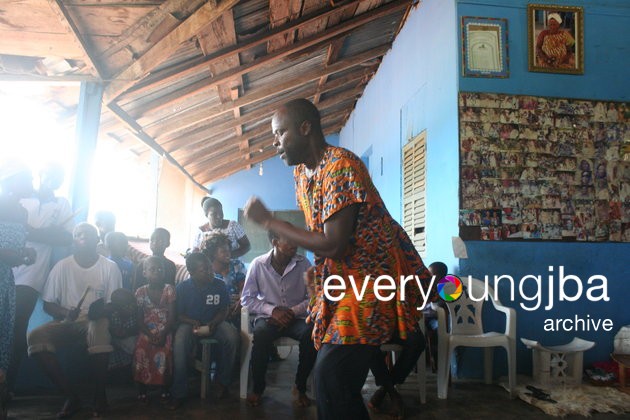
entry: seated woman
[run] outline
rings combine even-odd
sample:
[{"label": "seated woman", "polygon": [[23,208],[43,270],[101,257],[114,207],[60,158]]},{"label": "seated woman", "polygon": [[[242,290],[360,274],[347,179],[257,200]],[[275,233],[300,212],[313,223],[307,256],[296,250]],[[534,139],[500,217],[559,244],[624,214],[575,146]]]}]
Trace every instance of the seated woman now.
[{"label": "seated woman", "polygon": [[541,31],[537,38],[536,45],[536,56],[538,65],[547,68],[575,68],[575,54],[574,56],[575,41],[573,37],[568,31],[561,28],[562,19],[559,13],[550,13],[547,17],[547,28]]},{"label": "seated woman", "polygon": [[204,214],[209,221],[200,227],[193,245],[193,252],[202,252],[201,244],[208,236],[214,233],[222,233],[230,239],[231,255],[232,258],[239,258],[248,252],[251,247],[250,242],[246,234],[241,225],[234,221],[224,219],[222,205],[220,201],[211,197],[204,197],[202,200],[202,206]]}]

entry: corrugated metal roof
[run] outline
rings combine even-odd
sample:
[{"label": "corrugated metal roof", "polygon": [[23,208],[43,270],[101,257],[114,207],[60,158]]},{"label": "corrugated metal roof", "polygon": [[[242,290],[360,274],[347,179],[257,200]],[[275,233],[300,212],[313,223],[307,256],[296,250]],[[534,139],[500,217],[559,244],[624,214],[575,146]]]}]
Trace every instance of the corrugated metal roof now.
[{"label": "corrugated metal roof", "polygon": [[[93,3],[76,0],[49,2],[45,0],[0,3],[0,14],[14,18],[18,29],[0,23],[0,62],[10,62],[11,66],[0,66],[0,77],[52,77],[100,80],[106,85],[100,135],[104,141],[112,141],[143,159],[148,158],[149,146],[167,152],[199,185],[214,181],[274,156],[269,121],[275,109],[289,99],[307,97],[319,105],[326,133],[339,131],[394,38],[411,4],[412,0],[346,0],[341,2],[292,0],[222,0],[215,3],[202,0],[111,1],[103,0]],[[47,50],[61,55],[55,67],[42,67]],[[35,43],[37,31],[48,33],[41,46]],[[22,57],[6,56],[22,50]],[[35,19],[26,19],[30,12]]]}]

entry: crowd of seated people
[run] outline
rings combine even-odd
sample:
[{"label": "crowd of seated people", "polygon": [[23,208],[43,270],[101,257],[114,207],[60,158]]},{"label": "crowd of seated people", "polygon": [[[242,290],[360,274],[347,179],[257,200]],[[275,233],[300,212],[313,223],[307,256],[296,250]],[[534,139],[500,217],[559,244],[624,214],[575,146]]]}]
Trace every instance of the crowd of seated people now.
[{"label": "crowd of seated people", "polygon": [[[36,243],[68,246],[72,240],[72,254],[58,261],[42,281],[34,296],[41,294],[45,311],[54,319],[26,334],[25,327],[15,331],[24,335],[23,351],[36,360],[43,371],[62,392],[66,399],[56,418],[67,418],[78,412],[82,406],[76,387],[64,372],[56,354],[59,348],[75,343],[86,344],[89,364],[93,372],[94,400],[92,414],[98,417],[108,410],[106,383],[108,370],[128,366],[131,379],[137,384],[137,401],[146,405],[154,387],[166,409],[175,410],[182,406],[188,394],[188,376],[191,358],[200,336],[217,339],[217,380],[220,398],[229,397],[229,388],[237,372],[239,359],[241,306],[246,306],[252,316],[253,345],[252,354],[253,390],[246,402],[253,407],[261,404],[268,361],[274,356],[273,340],[286,335],[301,342],[294,392],[297,406],[307,406],[311,403],[306,394],[306,380],[314,366],[317,353],[311,335],[312,325],[305,322],[310,295],[303,279],[311,263],[296,252],[297,247],[284,238],[269,230],[270,250],[254,259],[248,269],[238,258],[250,250],[250,243],[243,229],[235,222],[223,219],[222,206],[217,199],[206,197],[201,203],[208,222],[200,228],[184,266],[175,264],[164,255],[170,244],[170,232],[163,228],[154,229],[149,242],[151,256],[130,245],[125,234],[115,230],[116,217],[110,212],[97,212],[95,224],[81,223],[72,228],[72,214],[67,210],[63,225],[48,226],[48,230],[31,236]],[[411,367],[424,346],[418,345],[407,364]],[[371,401],[376,408],[385,393],[382,389],[382,394]],[[18,364],[10,372],[17,373],[20,357],[14,357]],[[396,394],[389,385],[387,392],[394,398]],[[406,372],[393,383],[403,382]]]}]

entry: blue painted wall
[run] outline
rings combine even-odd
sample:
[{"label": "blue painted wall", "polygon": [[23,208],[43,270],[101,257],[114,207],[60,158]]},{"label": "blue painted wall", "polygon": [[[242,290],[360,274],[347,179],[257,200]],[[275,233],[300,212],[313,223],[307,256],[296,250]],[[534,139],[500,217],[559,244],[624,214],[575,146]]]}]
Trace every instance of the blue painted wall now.
[{"label": "blue painted wall", "polygon": [[374,182],[392,215],[400,222],[402,204],[401,173],[402,148],[409,138],[427,130],[427,183],[426,202],[427,262],[442,260],[455,272],[458,261],[452,256],[451,237],[457,235],[458,193],[457,59],[456,10],[454,1],[425,0],[409,14],[407,21],[381,64],[377,73],[369,83],[350,118],[340,134],[340,145],[361,155],[367,150],[372,149],[370,171]]},{"label": "blue painted wall", "polygon": [[[461,273],[481,278],[485,275],[509,274],[518,279],[527,274],[543,275],[543,302],[548,302],[549,265],[555,268],[555,302],[553,310],[546,311],[542,309],[531,312],[518,309],[518,336],[539,340],[544,344],[560,344],[568,342],[575,336],[596,341],[597,346],[585,354],[585,365],[600,360],[607,360],[612,348],[612,339],[620,327],[630,323],[630,312],[627,308],[627,279],[630,275],[629,261],[630,244],[602,243],[597,244],[579,243],[525,243],[494,243],[470,240],[467,244],[469,259],[460,261]],[[630,64],[630,3],[625,0],[589,1],[572,1],[571,6],[584,6],[585,60],[585,75],[568,75],[527,72],[527,31],[526,0],[515,0],[508,3],[495,0],[458,1],[458,20],[463,16],[507,18],[509,31],[510,78],[504,79],[459,77],[460,91],[484,92],[627,101],[630,97],[630,87],[626,70]],[[590,275],[599,274],[607,277],[609,302],[590,302],[584,295],[576,302],[558,302],[558,268],[561,264],[565,267],[565,272],[579,276],[585,285]],[[614,324],[613,331],[559,332],[545,332],[543,326],[546,319],[585,317],[588,315],[596,320],[610,318]],[[531,353],[518,341],[518,371],[530,373],[531,368]],[[524,300],[517,298],[514,304],[510,303],[507,285],[502,285],[499,292],[503,302],[515,307]],[[464,372],[474,366],[464,357]]]},{"label": "blue painted wall", "polygon": [[[509,68],[510,76],[505,79],[479,78],[465,78],[460,76],[460,91],[489,92],[589,99],[616,100],[630,100],[630,85],[627,80],[627,68],[630,63],[630,28],[629,24],[630,12],[630,3],[626,0],[578,0],[569,2],[513,0],[507,2],[500,0],[459,0],[458,5],[458,19],[464,16],[503,18],[508,19]],[[528,3],[547,4],[564,4],[584,7],[584,75],[569,75],[534,72],[528,72],[527,45],[527,18],[526,9]],[[462,36],[458,31],[458,43]]]},{"label": "blue painted wall", "polygon": [[[242,209],[250,196],[255,195],[261,198],[270,210],[297,210],[293,177],[293,168],[286,165],[278,156],[263,162],[263,175],[259,176],[259,164],[249,170],[239,172],[222,180],[206,186],[212,190],[212,196],[216,198],[222,202],[225,219],[238,220],[238,209]],[[326,136],[327,143],[338,145],[340,137],[336,134]],[[200,219],[203,223],[203,216],[200,210]]]}]

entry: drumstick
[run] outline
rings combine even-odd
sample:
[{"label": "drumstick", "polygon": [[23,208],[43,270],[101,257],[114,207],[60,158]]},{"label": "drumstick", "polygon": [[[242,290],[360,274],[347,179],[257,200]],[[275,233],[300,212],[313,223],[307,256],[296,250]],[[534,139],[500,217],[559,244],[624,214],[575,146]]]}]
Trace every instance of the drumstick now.
[{"label": "drumstick", "polygon": [[92,286],[88,285],[85,290],[80,300],[79,301],[77,306],[76,309],[80,309],[88,293],[91,289],[91,287]]}]

